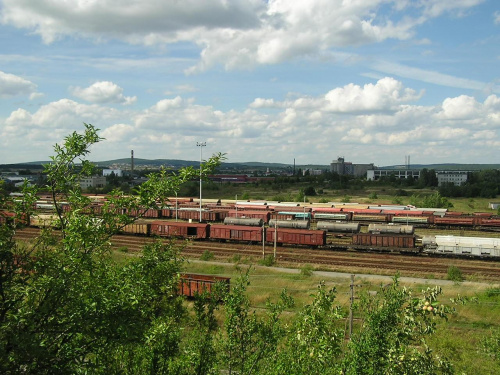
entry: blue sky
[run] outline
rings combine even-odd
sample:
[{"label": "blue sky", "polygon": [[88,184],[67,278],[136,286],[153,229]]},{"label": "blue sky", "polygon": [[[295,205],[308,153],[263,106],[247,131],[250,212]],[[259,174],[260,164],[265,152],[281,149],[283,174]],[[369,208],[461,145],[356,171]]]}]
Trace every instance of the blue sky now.
[{"label": "blue sky", "polygon": [[226,153],[229,162],[256,161],[307,164],[328,164],[339,156],[356,163],[373,163],[378,166],[403,164],[409,154],[413,163],[500,163],[500,3],[496,0],[275,0],[183,0],[0,0],[0,164],[49,159],[55,143],[74,130],[81,131],[85,122],[97,126],[105,140],[92,147],[92,161],[128,158],[132,149],[136,158],[199,160],[198,142],[207,142],[203,157],[216,152]]}]

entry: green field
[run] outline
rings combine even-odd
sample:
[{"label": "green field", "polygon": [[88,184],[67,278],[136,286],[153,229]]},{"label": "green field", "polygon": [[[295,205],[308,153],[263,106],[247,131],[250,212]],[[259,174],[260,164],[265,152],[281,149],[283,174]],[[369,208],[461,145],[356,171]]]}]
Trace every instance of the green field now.
[{"label": "green field", "polygon": [[[449,299],[459,295],[475,298],[476,300],[456,307],[457,312],[446,322],[439,320],[437,333],[429,343],[436,354],[450,359],[457,374],[500,374],[500,362],[496,361],[481,350],[481,341],[493,331],[500,329],[500,284],[464,283],[455,283],[443,286],[443,294],[441,302],[450,304]],[[250,276],[250,285],[248,289],[252,309],[258,312],[266,309],[267,299],[277,300],[282,290],[286,289],[295,300],[295,309],[288,310],[285,317],[291,318],[302,306],[311,302],[311,294],[315,292],[320,281],[324,280],[327,286],[337,288],[337,302],[348,317],[350,281],[348,273],[345,277],[306,275],[310,273],[298,270],[294,273],[282,272],[272,268],[256,266],[251,269]],[[235,280],[246,267],[233,264],[225,264],[205,262],[191,262],[186,264],[186,271],[195,273],[212,274],[228,276]],[[382,285],[391,281],[387,278],[374,278],[360,275],[355,277],[355,295],[375,292]],[[421,280],[421,282],[400,282],[414,291],[416,296],[424,288],[435,285],[432,280]],[[355,328],[363,321],[355,319]]]}]

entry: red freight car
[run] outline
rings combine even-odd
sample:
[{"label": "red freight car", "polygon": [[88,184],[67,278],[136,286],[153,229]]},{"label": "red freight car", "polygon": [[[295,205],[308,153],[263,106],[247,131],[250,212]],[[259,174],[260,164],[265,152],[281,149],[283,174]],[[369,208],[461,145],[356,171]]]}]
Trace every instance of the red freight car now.
[{"label": "red freight car", "polygon": [[[190,219],[194,221],[199,221],[200,213],[199,209],[181,209],[177,211],[177,218],[184,220],[188,220]],[[212,211],[202,210],[201,217],[203,221],[220,221],[220,217],[219,212]],[[173,214],[175,218],[175,211]]]},{"label": "red freight car", "polygon": [[440,217],[436,216],[434,219],[434,224],[439,225],[462,226],[474,226],[480,224],[481,218],[477,216],[448,216]]},{"label": "red freight car", "polygon": [[139,208],[141,209],[131,209],[127,211],[128,216],[137,217],[156,218],[160,218],[161,216],[161,210],[155,209],[143,209]]},{"label": "red freight car", "polygon": [[326,243],[326,231],[320,230],[292,229],[293,228],[269,228],[266,233],[266,241],[274,243],[275,239],[277,244],[291,244],[296,245],[319,246],[324,246]]},{"label": "red freight car", "polygon": [[378,234],[362,233],[358,233],[353,235],[352,240],[352,245],[358,245],[370,247],[381,248],[399,248],[397,249],[406,248],[411,249],[415,248],[415,237],[411,235],[392,235]]},{"label": "red freight car", "polygon": [[178,291],[179,294],[188,297],[195,297],[196,294],[201,294],[205,292],[211,293],[213,288],[217,283],[222,284],[222,287],[227,291],[229,291],[230,285],[230,278],[226,277],[216,276],[211,275],[189,274],[181,274],[179,282]]},{"label": "red freight car", "polygon": [[493,217],[489,218],[481,217],[479,223],[480,221],[480,225],[486,227],[496,227],[500,228],[500,217]]},{"label": "red freight car", "polygon": [[233,240],[241,241],[258,242],[262,242],[263,236],[263,229],[259,227],[253,227],[238,225],[232,225],[212,224],[210,228],[210,239]]},{"label": "red freight car", "polygon": [[209,237],[209,225],[202,223],[177,222],[163,221],[155,221],[151,223],[150,231],[152,235],[156,235],[160,236],[190,238],[201,239],[205,239]]}]

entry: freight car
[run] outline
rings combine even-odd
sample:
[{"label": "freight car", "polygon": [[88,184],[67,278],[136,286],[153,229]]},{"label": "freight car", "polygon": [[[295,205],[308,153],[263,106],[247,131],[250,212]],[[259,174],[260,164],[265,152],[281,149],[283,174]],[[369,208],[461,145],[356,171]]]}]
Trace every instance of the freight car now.
[{"label": "freight car", "polygon": [[319,221],[316,226],[318,230],[324,230],[328,232],[339,233],[358,233],[360,230],[360,223],[349,223],[335,222],[323,221]]},{"label": "freight car", "polygon": [[354,249],[361,250],[386,251],[410,253],[419,253],[420,249],[415,246],[415,236],[411,235],[397,235],[381,234],[363,233],[353,234],[352,241],[352,245]]},{"label": "freight car", "polygon": [[223,221],[225,225],[240,225],[253,226],[257,226],[262,227],[264,223],[262,219],[258,218],[237,217],[226,217]]},{"label": "freight car", "polygon": [[271,219],[269,222],[269,227],[272,228],[276,227],[283,228],[287,228],[306,229],[310,229],[310,221],[308,220],[277,220]]},{"label": "freight car", "polygon": [[321,230],[310,230],[286,228],[269,228],[266,232],[266,241],[268,242],[275,243],[281,245],[285,244],[290,245],[300,245],[316,247],[326,245],[326,232]]},{"label": "freight car", "polygon": [[496,238],[483,238],[471,237],[449,236],[438,236],[425,236],[422,240],[423,249],[424,253],[433,254],[437,254],[451,256],[489,258],[500,259],[500,239]]},{"label": "freight car", "polygon": [[227,241],[227,240],[236,241],[240,241],[253,243],[262,242],[263,236],[264,228],[258,227],[254,227],[238,225],[234,225],[212,224],[210,227],[210,237],[211,239]]},{"label": "freight car", "polygon": [[404,225],[384,224],[377,224],[373,223],[368,225],[368,232],[371,233],[379,233],[400,234],[413,234],[414,232],[414,227],[411,225]]},{"label": "freight car", "polygon": [[191,298],[199,294],[206,293],[211,294],[215,286],[219,284],[223,293],[224,291],[228,292],[230,288],[230,278],[226,277],[216,276],[212,275],[192,274],[183,273],[179,275],[178,294]]},{"label": "freight car", "polygon": [[175,237],[197,239],[205,239],[209,238],[209,224],[199,223],[180,222],[162,221],[155,221],[150,224],[150,231],[151,235],[155,235],[165,237]]}]

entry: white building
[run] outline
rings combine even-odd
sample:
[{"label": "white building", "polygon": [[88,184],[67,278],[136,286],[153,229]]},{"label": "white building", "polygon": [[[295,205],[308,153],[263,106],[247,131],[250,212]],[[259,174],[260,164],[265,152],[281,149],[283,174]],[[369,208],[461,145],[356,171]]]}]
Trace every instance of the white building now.
[{"label": "white building", "polygon": [[373,170],[374,169],[366,171],[367,180],[377,180],[383,177],[389,177],[393,174],[396,179],[406,179],[411,178],[418,179],[420,176],[420,170],[414,169],[402,169],[398,170],[394,169],[379,169]]},{"label": "white building", "polygon": [[441,186],[446,183],[452,183],[456,186],[460,186],[466,182],[468,177],[468,172],[466,171],[437,171],[436,174],[438,181],[438,186]]},{"label": "white building", "polygon": [[80,180],[80,186],[83,190],[84,189],[91,187],[100,188],[104,187],[106,184],[106,177],[102,176],[91,176],[89,177],[85,177]]}]

